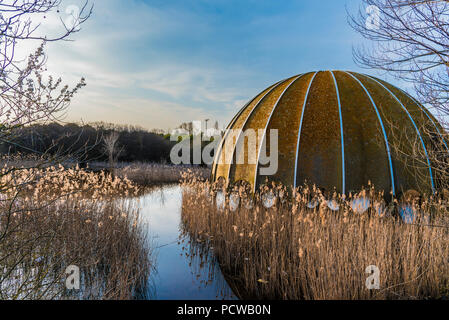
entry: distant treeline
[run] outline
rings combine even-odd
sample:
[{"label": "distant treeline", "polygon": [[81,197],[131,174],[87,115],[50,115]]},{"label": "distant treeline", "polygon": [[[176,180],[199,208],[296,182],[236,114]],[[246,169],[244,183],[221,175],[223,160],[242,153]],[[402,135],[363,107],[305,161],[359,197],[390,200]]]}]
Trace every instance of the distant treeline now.
[{"label": "distant treeline", "polygon": [[47,124],[37,124],[30,126],[24,127],[14,130],[8,140],[1,142],[0,149],[1,153],[16,153],[29,154],[33,153],[53,155],[58,154],[71,155],[81,161],[106,161],[108,157],[105,152],[103,138],[114,131],[119,133],[119,137],[117,143],[117,148],[121,151],[118,155],[118,161],[168,162],[170,159],[170,151],[174,143],[169,140],[169,136],[159,133],[150,132],[140,127],[109,124],[103,123],[95,123],[82,125],[71,123],[63,125],[58,123],[51,123]]},{"label": "distant treeline", "polygon": [[[116,131],[119,135],[117,146],[118,153],[116,161],[133,162],[159,162],[170,163],[170,152],[176,141],[170,141],[170,135],[159,131],[152,132],[140,127],[128,125],[118,125],[99,122],[100,123],[79,124],[73,123],[63,124],[57,123],[39,124],[18,128],[13,131],[6,141],[0,141],[0,153],[20,154],[31,154],[62,155],[71,157],[81,162],[96,161],[107,161],[108,158],[103,138]],[[203,147],[208,144],[203,142]]]}]

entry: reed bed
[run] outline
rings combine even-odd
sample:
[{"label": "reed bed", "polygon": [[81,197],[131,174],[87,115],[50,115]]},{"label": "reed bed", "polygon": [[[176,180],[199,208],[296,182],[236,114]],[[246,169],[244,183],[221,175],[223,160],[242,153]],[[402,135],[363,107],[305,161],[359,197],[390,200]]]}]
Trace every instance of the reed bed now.
[{"label": "reed bed", "polygon": [[[248,196],[247,189],[241,186],[227,191],[223,188],[198,178],[190,173],[185,175],[183,183],[183,199],[182,218],[184,231],[194,245],[190,257],[213,260],[218,264],[235,293],[241,298],[252,299],[349,299],[440,299],[449,297],[449,223],[446,202],[435,198],[419,202],[393,201],[387,206],[381,194],[376,193],[373,189],[343,198],[336,195],[325,197],[317,189],[304,187],[290,194],[281,186],[265,186],[254,197]],[[379,268],[379,289],[367,289],[366,282],[370,274],[365,272],[368,267],[373,265]],[[413,220],[404,215],[404,208],[414,210]]]},{"label": "reed bed", "polygon": [[[183,172],[190,170],[194,172],[199,178],[208,179],[210,175],[210,168],[202,166],[178,165],[172,165],[164,163],[130,162],[115,162],[111,171],[109,162],[99,161],[91,161],[86,163],[87,167],[83,172],[108,172],[113,171],[113,175],[123,180],[128,180],[141,187],[148,187],[166,184],[171,184],[180,183],[183,177]],[[49,156],[29,155],[23,155],[19,153],[17,154],[0,156],[0,168],[30,168],[36,170],[42,170],[54,166],[54,162]],[[76,160],[67,158],[63,162],[58,159],[58,166],[62,166],[66,169],[79,170],[78,163]]]},{"label": "reed bed", "polygon": [[[18,169],[4,168],[0,175],[0,299],[131,299],[144,296],[152,265],[151,260],[151,250],[141,224],[138,210],[125,199],[116,199],[117,194],[133,196],[139,192],[138,188],[128,180],[115,178],[103,173],[97,174],[78,169],[66,169],[61,166],[42,169]],[[80,270],[81,286],[79,290],[68,290],[65,283],[67,279],[66,267],[77,266]]]},{"label": "reed bed", "polygon": [[138,163],[126,163],[118,164],[114,170],[115,175],[122,178],[126,178],[141,186],[147,186],[164,184],[175,183],[179,183],[183,177],[183,173],[188,169],[195,172],[200,177],[207,179],[210,173],[210,168],[196,166],[198,167],[177,166],[164,164],[144,163],[136,162]]}]

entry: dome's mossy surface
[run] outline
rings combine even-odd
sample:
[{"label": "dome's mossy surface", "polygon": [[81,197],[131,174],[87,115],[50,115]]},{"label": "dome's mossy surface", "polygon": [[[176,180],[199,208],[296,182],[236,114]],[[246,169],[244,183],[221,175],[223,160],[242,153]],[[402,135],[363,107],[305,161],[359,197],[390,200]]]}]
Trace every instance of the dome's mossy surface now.
[{"label": "dome's mossy surface", "polygon": [[[377,189],[396,195],[406,190],[414,189],[428,194],[437,190],[439,183],[438,173],[432,169],[432,155],[435,148],[447,148],[443,129],[430,112],[403,91],[377,78],[352,72],[338,71],[319,71],[295,76],[272,85],[253,98],[232,120],[228,127],[238,134],[233,138],[226,134],[220,145],[212,169],[212,179],[216,181],[221,177],[231,184],[240,181],[247,181],[254,189],[268,181],[296,187],[306,183],[315,185],[325,190],[334,190],[340,193],[357,192],[370,183]],[[274,175],[264,176],[259,170],[265,165],[249,163],[247,155],[243,164],[236,163],[237,148],[243,148],[243,144],[236,143],[247,129],[263,132],[257,136],[255,150],[259,150],[264,138],[267,150],[270,154],[270,129],[278,129],[278,170]],[[417,152],[428,156],[425,162],[409,156]]]}]

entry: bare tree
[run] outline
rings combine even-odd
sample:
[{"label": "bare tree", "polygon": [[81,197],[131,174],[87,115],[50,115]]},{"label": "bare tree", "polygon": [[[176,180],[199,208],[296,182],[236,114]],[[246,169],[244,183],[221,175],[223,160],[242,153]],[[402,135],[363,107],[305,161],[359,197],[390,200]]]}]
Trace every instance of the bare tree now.
[{"label": "bare tree", "polygon": [[[448,129],[446,116],[449,116],[449,1],[445,0],[362,0],[362,5],[356,14],[349,13],[348,23],[368,41],[365,45],[353,49],[353,55],[356,62],[362,67],[380,70],[389,74],[400,80],[411,83],[419,101],[423,104],[437,111],[443,124]],[[396,136],[392,139],[395,143],[391,146],[398,160],[404,162],[409,170],[416,175],[416,180],[424,182],[428,179],[427,174],[420,175],[427,170],[417,170],[431,166],[433,173],[436,187],[440,190],[449,189],[448,135],[443,130],[439,130],[436,126],[427,126],[423,124],[419,129],[424,135],[427,148],[427,154],[422,145],[423,141],[419,140],[418,136],[408,133],[405,128],[398,128],[396,124],[387,122]]]},{"label": "bare tree", "polygon": [[[40,33],[42,24],[50,14],[57,14],[62,4],[62,0],[1,0],[0,5],[0,141],[9,145],[16,145],[13,139],[14,135],[18,128],[40,122],[59,120],[70,104],[72,98],[86,83],[83,77],[72,89],[67,85],[63,85],[61,78],[55,79],[51,76],[45,77],[47,57],[44,49],[47,42],[52,42],[70,40],[70,36],[80,31],[80,26],[90,17],[93,8],[88,6],[87,0],[72,24],[68,25],[61,16],[60,34],[52,37]],[[21,44],[36,44],[37,48],[34,52],[30,52],[26,58],[17,55]],[[4,191],[8,186],[0,186],[0,192]],[[20,170],[20,168],[12,168],[9,170]],[[48,159],[47,154],[43,154],[44,158]],[[58,158],[53,156],[51,160]]]},{"label": "bare tree", "polygon": [[444,115],[449,115],[449,1],[445,0],[362,0],[362,5],[357,14],[349,14],[349,24],[365,38],[370,41],[370,44],[354,49],[354,59],[363,67],[379,69],[387,72],[398,78],[412,83],[422,103],[431,105]]},{"label": "bare tree", "polygon": [[[62,80],[45,76],[47,57],[44,46],[49,42],[69,40],[69,36],[79,31],[81,26],[91,15],[92,9],[86,2],[80,11],[73,24],[69,25],[61,18],[60,34],[52,37],[42,33],[41,23],[51,14],[58,14],[62,0],[0,0],[0,141],[14,144],[12,137],[16,129],[30,124],[52,120],[58,120],[69,105],[72,98],[85,84],[85,80],[81,79],[73,88],[62,84]],[[3,285],[8,284],[8,280],[12,273],[29,260],[34,243],[38,243],[38,239],[29,239],[30,246],[23,243],[17,235],[20,224],[13,226],[13,217],[25,211],[31,212],[39,209],[21,206],[21,197],[31,186],[39,181],[40,176],[29,172],[29,168],[12,166],[4,168],[0,174],[1,181],[0,186],[0,266],[0,293],[5,289]],[[33,52],[28,52],[27,57],[23,57],[18,54],[21,44],[34,44],[38,48]],[[50,242],[54,235],[54,230],[47,230],[42,232],[38,238],[48,238]],[[55,200],[41,199],[40,209]],[[25,278],[33,279],[29,270],[21,269]],[[20,291],[28,290],[20,285],[15,295],[20,297]],[[25,172],[25,176],[18,173]],[[32,166],[36,168],[39,164]],[[8,245],[14,243],[13,247]]]},{"label": "bare tree", "polygon": [[117,131],[112,131],[112,132],[108,134],[103,137],[104,150],[108,157],[109,164],[109,168],[111,173],[114,173],[114,169],[115,161],[116,163],[118,157],[121,153],[123,149],[118,146],[118,140],[120,135]]},{"label": "bare tree", "polygon": [[[20,1],[0,1],[0,116],[3,120],[0,132],[0,137],[5,137],[12,128],[43,120],[54,119],[67,108],[73,95],[86,84],[83,78],[72,90],[67,86],[62,86],[62,79],[54,79],[50,76],[44,80],[47,59],[44,49],[46,43],[50,41],[67,40],[71,34],[78,32],[79,26],[90,16],[91,10],[86,11],[86,5],[82,10],[76,24],[69,27],[62,22],[63,28],[62,34],[53,38],[37,34],[41,23],[34,21],[33,17],[37,19],[58,9],[61,1],[33,0],[24,0]],[[31,40],[40,41],[41,45],[24,61],[20,57],[16,57],[18,45],[22,42]]]}]

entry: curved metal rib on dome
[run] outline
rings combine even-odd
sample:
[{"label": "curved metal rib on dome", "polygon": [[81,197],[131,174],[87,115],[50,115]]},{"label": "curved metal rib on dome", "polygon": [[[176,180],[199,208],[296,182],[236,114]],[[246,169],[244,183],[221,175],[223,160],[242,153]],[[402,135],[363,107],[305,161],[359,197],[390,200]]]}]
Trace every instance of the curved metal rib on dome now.
[{"label": "curved metal rib on dome", "polygon": [[398,99],[396,95],[384,85],[380,82],[373,78],[367,75],[364,76],[366,76],[370,79],[371,79],[383,87],[386,91],[390,93],[393,98],[400,104],[403,110],[404,110],[411,121],[420,139],[426,158],[429,171],[430,175],[431,184],[432,188],[432,192],[435,193],[435,188],[432,169],[426,146],[425,145],[424,141],[420,132],[415,122],[409,112],[405,107],[402,102]]},{"label": "curved metal rib on dome", "polygon": [[334,73],[331,70],[330,72],[333,78],[335,86],[339,110],[340,125],[341,143],[342,163],[342,194],[345,194],[345,154],[344,141],[343,124],[342,113],[340,97],[338,86]]},{"label": "curved metal rib on dome", "polygon": [[356,77],[351,73],[344,71],[343,72],[347,74],[357,81],[359,84],[364,90],[371,102],[377,115],[379,122],[381,126],[386,146],[387,154],[389,162],[390,171],[391,179],[392,193],[394,197],[395,195],[395,185],[393,167],[392,160],[389,143],[388,140],[384,125],[377,107],[371,95],[367,89],[357,77]]},{"label": "curved metal rib on dome", "polygon": [[[233,118],[227,127],[226,130],[225,134],[221,140],[216,154],[214,158],[213,166],[212,171],[213,172],[212,177],[214,180],[216,177],[216,173],[218,165],[218,160],[221,155],[223,145],[227,138],[231,128],[232,128],[237,120],[243,112],[260,94],[258,94],[255,96],[246,103]],[[271,86],[273,90],[276,86],[285,81],[289,79],[288,78],[278,82]]]},{"label": "curved metal rib on dome", "polygon": [[213,163],[212,174],[212,178],[215,179],[216,172],[218,165],[218,161],[217,161],[221,155],[222,148],[223,144],[227,137],[231,127],[233,126],[236,120],[241,114],[248,106],[257,96],[256,94],[256,96],[247,102],[244,106],[234,117],[231,121],[229,125],[227,126],[225,134],[221,140],[220,141],[218,149],[214,157]]},{"label": "curved metal rib on dome", "polygon": [[[269,90],[267,91],[250,112],[244,122],[239,132],[238,136],[236,140],[236,144],[235,144],[232,152],[231,163],[232,163],[242,133],[249,119],[253,113],[267,96],[271,93],[280,85],[292,78],[288,78],[277,83]],[[228,170],[228,174],[226,179],[230,184],[230,175],[232,166],[230,165]]]},{"label": "curved metal rib on dome", "polygon": [[[437,124],[433,118],[429,115],[429,111],[420,104],[415,98],[405,91],[391,84],[388,84],[406,96],[423,112],[433,125],[437,131],[437,132],[441,139],[447,151],[449,151],[449,148]],[[373,77],[372,77],[370,78],[377,79]]]},{"label": "curved metal rib on dome", "polygon": [[296,190],[297,184],[297,174],[299,155],[299,151],[300,139],[303,121],[305,108],[307,103],[308,96],[313,82],[318,72],[315,72],[309,83],[307,91],[305,96],[302,110],[301,114],[301,118],[298,133],[297,143],[296,152],[295,164],[294,177],[294,187]]},{"label": "curved metal rib on dome", "polygon": [[437,125],[430,115],[429,115],[427,110],[426,109],[422,107],[420,103],[416,101],[417,100],[403,90],[400,89],[396,87],[396,88],[410,98],[425,114],[432,123],[433,125],[436,129],[445,146],[447,151],[449,151],[449,148],[444,138]]},{"label": "curved metal rib on dome", "polygon": [[216,172],[218,165],[218,161],[217,161],[221,155],[223,144],[227,137],[229,133],[230,129],[234,124],[237,119],[242,113],[250,104],[252,102],[256,99],[257,95],[256,96],[247,102],[244,106],[234,117],[231,121],[229,125],[227,126],[225,134],[221,140],[220,141],[218,149],[214,157],[214,159],[212,171],[212,178],[215,179]]},{"label": "curved metal rib on dome", "polygon": [[259,165],[258,167],[261,152],[264,140],[266,137],[267,130],[270,123],[270,121],[280,101],[289,88],[305,74],[300,74],[286,87],[280,95],[273,107],[272,111],[271,111],[265,126],[263,135],[260,142],[255,169],[255,175],[253,191],[256,192],[258,172]]}]

